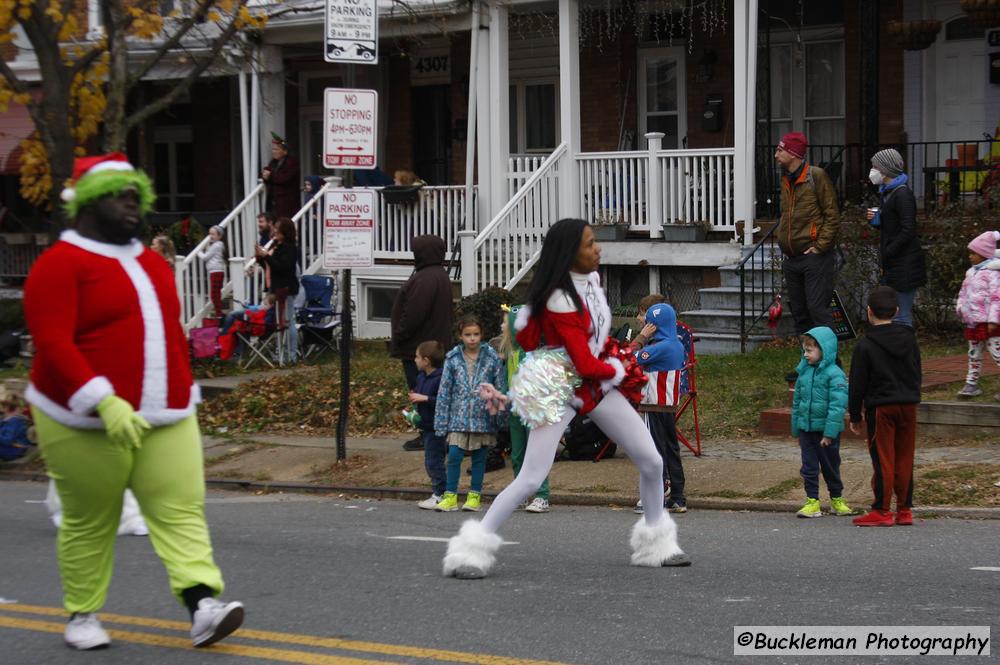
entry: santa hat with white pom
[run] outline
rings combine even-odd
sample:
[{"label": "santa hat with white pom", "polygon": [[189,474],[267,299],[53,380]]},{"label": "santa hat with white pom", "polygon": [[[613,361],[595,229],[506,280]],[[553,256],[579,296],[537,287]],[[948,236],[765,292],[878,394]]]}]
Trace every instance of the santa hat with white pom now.
[{"label": "santa hat with white pom", "polygon": [[148,213],[153,207],[155,197],[149,177],[142,171],[136,169],[128,160],[127,156],[118,152],[101,155],[77,158],[74,163],[72,181],[61,191],[61,198],[66,202],[65,209],[72,218],[78,214],[80,208],[108,195],[117,195],[132,187],[138,194],[141,212]]}]

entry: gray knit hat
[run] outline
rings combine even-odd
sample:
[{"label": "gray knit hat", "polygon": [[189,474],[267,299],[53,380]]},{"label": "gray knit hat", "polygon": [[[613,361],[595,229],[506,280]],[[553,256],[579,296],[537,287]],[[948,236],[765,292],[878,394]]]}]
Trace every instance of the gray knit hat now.
[{"label": "gray knit hat", "polygon": [[904,162],[899,152],[891,147],[877,152],[872,158],[872,165],[884,175],[890,178],[895,178],[904,172]]}]

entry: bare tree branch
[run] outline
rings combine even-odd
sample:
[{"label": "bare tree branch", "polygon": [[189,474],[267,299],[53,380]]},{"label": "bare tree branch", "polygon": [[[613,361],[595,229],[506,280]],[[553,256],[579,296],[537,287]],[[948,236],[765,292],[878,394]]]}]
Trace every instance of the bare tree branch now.
[{"label": "bare tree branch", "polygon": [[237,17],[235,13],[229,24],[213,41],[209,48],[207,57],[201,62],[195,65],[185,78],[180,81],[168,92],[152,103],[148,104],[125,119],[125,129],[126,133],[134,127],[167,107],[182,94],[188,91],[192,85],[218,58],[222,49],[230,40],[237,30]]},{"label": "bare tree branch", "polygon": [[[216,0],[199,0],[197,7],[179,26],[175,32],[159,46],[157,50],[148,58],[138,71],[131,75],[126,85],[126,90],[131,89],[166,55],[180,43],[182,39],[199,21],[204,19],[210,8],[216,4]],[[244,6],[248,0],[240,0],[240,6]]]}]

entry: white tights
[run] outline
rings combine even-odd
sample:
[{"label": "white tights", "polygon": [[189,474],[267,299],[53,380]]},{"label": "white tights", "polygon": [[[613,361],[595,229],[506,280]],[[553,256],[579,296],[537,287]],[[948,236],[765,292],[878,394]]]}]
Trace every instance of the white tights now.
[{"label": "white tights", "polygon": [[[618,390],[611,390],[588,415],[609,438],[623,448],[640,472],[640,497],[643,503],[645,524],[656,525],[664,518],[669,521],[670,517],[663,509],[662,459],[657,450],[650,434],[639,415]],[[517,478],[496,497],[482,521],[483,530],[495,534],[523,500],[533,495],[548,475],[554,460],[558,442],[575,413],[567,406],[560,422],[530,430],[523,464]]]}]

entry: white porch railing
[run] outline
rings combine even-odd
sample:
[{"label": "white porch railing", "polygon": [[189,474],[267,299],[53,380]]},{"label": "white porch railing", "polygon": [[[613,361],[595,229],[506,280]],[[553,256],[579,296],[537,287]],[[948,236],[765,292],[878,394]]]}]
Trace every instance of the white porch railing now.
[{"label": "white porch railing", "polygon": [[661,151],[657,153],[662,178],[660,183],[650,183],[651,195],[656,197],[658,188],[662,204],[663,223],[708,221],[714,231],[736,231],[733,206],[733,159],[735,152],[732,148],[714,149]]},{"label": "white porch railing", "polygon": [[[464,186],[427,186],[419,189],[417,200],[410,204],[388,204],[383,197],[381,189],[376,189],[376,209],[374,255],[376,259],[409,260],[413,258],[411,243],[413,237],[423,235],[436,235],[444,239],[446,246],[446,260],[450,260],[460,231],[464,227],[466,210],[466,190]],[[473,200],[474,215],[479,208]],[[474,188],[473,199],[478,196],[478,190]],[[478,215],[476,215],[476,226],[478,226]]]},{"label": "white porch railing", "polygon": [[535,169],[517,192],[499,212],[462,251],[463,294],[471,287],[473,292],[486,287],[497,286],[510,289],[526,274],[538,259],[544,235],[549,227],[559,219],[557,163],[568,152],[567,144],[563,143]]},{"label": "white porch railing", "polygon": [[524,154],[522,155],[513,155],[508,158],[508,171],[507,175],[508,187],[508,199],[512,198],[530,177],[534,171],[538,169],[548,156],[547,154]]},{"label": "white porch railing", "polygon": [[578,156],[582,215],[588,221],[602,223],[627,223],[632,230],[648,230],[649,224],[646,207],[648,156],[641,152],[610,152],[606,153],[583,153]]},{"label": "white porch railing", "polygon": [[[176,267],[177,290],[181,302],[182,322],[185,332],[198,325],[211,308],[209,282],[209,278],[204,262],[197,255],[207,247],[209,240],[207,236]],[[230,256],[238,257],[252,255],[257,240],[256,219],[265,206],[265,190],[263,182],[258,184],[243,201],[218,224],[224,231],[224,240]],[[233,277],[231,269],[223,285],[223,296],[233,292]]]}]

